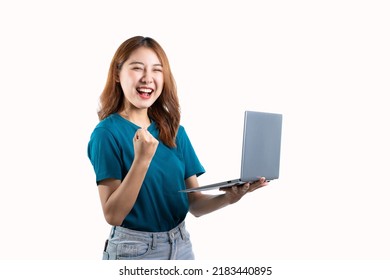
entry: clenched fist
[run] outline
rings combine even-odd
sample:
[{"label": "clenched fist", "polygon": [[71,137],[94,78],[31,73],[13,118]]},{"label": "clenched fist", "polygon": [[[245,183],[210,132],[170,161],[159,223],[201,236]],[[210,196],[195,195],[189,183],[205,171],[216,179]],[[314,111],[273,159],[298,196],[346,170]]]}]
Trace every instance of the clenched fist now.
[{"label": "clenched fist", "polygon": [[151,135],[149,131],[145,128],[142,128],[137,130],[133,138],[133,142],[135,154],[135,159],[136,159],[149,162],[151,161],[157,149],[159,142],[156,138]]}]

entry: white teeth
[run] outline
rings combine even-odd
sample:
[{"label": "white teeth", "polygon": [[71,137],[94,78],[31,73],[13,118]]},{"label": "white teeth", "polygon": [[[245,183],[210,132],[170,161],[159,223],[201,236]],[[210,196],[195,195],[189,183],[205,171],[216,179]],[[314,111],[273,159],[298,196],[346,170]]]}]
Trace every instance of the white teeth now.
[{"label": "white teeth", "polygon": [[151,89],[141,88],[139,88],[138,91],[143,93],[147,93],[149,94],[153,91]]}]

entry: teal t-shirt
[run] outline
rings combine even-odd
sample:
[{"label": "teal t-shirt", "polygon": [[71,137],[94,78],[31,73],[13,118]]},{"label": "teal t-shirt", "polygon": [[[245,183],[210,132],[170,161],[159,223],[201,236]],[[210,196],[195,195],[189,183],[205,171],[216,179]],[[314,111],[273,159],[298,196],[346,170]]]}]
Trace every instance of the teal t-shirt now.
[{"label": "teal t-shirt", "polygon": [[[187,194],[178,191],[186,188],[184,180],[194,175],[199,176],[205,172],[193,148],[184,128],[180,125],[176,139],[176,148],[171,148],[165,145],[160,141],[146,175],[135,204],[130,212],[123,221],[122,226],[135,230],[153,232],[167,231],[175,227],[185,219],[189,209],[189,204]],[[116,114],[112,114],[98,124],[92,133],[88,146],[88,156],[93,166],[96,176],[96,182],[110,178],[123,180],[129,170],[134,158],[133,138],[136,132],[140,127]],[[147,130],[158,139],[159,132],[153,121]]]}]

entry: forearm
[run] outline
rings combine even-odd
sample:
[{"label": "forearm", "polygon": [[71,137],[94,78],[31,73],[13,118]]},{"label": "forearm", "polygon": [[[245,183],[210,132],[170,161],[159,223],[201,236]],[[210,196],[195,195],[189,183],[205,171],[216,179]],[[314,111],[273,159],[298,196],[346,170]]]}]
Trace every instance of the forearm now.
[{"label": "forearm", "polygon": [[[211,195],[199,194],[200,193],[196,194],[196,198],[190,199],[190,211],[194,216],[199,217],[203,215],[207,214],[220,209],[231,204],[225,193],[220,195]],[[189,194],[190,196],[193,194]]]},{"label": "forearm", "polygon": [[[264,177],[261,177],[258,181],[251,183],[247,183],[229,188],[224,189],[224,193],[220,195],[206,195],[200,192],[192,192],[188,194],[189,201],[190,207],[190,211],[194,216],[199,217],[217,210],[229,205],[237,202],[247,193],[268,185],[268,183]],[[196,176],[193,176],[186,179],[186,184],[187,188],[191,188],[199,186]]]},{"label": "forearm", "polygon": [[133,207],[137,198],[149,166],[147,162],[138,161],[134,161],[131,167],[123,181],[120,184],[116,190],[112,193],[104,204],[104,212],[106,219],[110,224],[115,225],[120,225]]}]

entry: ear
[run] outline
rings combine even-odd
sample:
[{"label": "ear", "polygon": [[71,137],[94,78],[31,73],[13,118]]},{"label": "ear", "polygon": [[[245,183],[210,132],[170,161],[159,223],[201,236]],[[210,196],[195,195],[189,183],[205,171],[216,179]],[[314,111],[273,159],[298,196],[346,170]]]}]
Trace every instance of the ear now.
[{"label": "ear", "polygon": [[120,83],[119,72],[119,70],[116,70],[114,76],[114,78],[115,82]]},{"label": "ear", "polygon": [[121,68],[122,68],[122,64],[118,64],[115,68],[114,74],[114,78],[115,82],[120,83],[120,77],[119,79]]}]

